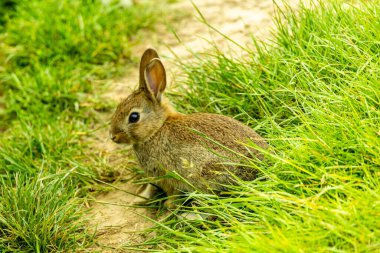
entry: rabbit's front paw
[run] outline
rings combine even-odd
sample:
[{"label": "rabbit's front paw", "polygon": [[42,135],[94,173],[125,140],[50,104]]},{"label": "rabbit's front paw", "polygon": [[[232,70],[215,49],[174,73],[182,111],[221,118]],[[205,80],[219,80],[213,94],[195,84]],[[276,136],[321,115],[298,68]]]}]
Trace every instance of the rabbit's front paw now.
[{"label": "rabbit's front paw", "polygon": [[135,205],[139,205],[144,204],[148,201],[154,197],[157,191],[156,187],[150,184],[145,184],[147,185],[141,185],[140,187],[137,191],[137,196],[133,200],[133,204]]},{"label": "rabbit's front paw", "polygon": [[175,204],[175,199],[171,198],[169,199],[167,199],[164,203],[164,207],[170,210],[170,209],[174,209],[178,206]]}]

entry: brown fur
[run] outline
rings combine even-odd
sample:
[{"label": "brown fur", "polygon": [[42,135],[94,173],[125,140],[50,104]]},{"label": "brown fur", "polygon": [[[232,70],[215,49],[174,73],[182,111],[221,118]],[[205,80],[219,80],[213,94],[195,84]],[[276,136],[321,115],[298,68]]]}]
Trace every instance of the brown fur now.
[{"label": "brown fur", "polygon": [[[166,175],[168,171],[179,173],[188,183],[172,178],[159,179],[157,183],[169,196],[182,191],[192,191],[193,187],[206,192],[223,190],[221,184],[234,184],[233,174],[245,180],[253,180],[256,175],[255,171],[235,165],[241,161],[241,154],[247,157],[256,157],[263,160],[263,156],[257,149],[249,148],[242,144],[251,141],[260,147],[266,149],[268,145],[265,140],[250,128],[231,118],[217,114],[197,113],[186,115],[175,112],[167,102],[161,97],[166,85],[165,70],[154,50],[148,49],[143,55],[140,65],[140,88],[134,92],[119,105],[113,117],[110,131],[112,139],[118,143],[132,144],[136,155],[147,176],[160,177]],[[139,112],[140,120],[135,123],[128,123],[128,118],[131,112]]]}]

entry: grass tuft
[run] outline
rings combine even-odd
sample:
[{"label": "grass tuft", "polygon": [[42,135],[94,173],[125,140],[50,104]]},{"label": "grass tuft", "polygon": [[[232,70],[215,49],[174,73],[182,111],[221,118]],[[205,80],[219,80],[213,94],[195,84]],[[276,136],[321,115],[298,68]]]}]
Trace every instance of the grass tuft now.
[{"label": "grass tuft", "polygon": [[84,230],[85,226],[85,222],[82,217],[83,211],[81,200],[76,198],[78,194],[75,186],[65,180],[69,172],[63,177],[60,175],[55,175],[43,177],[41,173],[32,178],[27,175],[17,174],[13,177],[3,178],[0,182],[0,239],[0,248],[4,252],[9,252],[13,251],[22,252],[67,252],[68,249],[74,249],[90,245],[92,239],[88,232]]}]

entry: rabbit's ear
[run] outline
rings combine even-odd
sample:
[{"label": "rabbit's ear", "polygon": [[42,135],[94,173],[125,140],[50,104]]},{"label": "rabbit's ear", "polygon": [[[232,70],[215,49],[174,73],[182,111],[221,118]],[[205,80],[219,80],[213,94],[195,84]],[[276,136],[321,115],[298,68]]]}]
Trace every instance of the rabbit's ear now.
[{"label": "rabbit's ear", "polygon": [[159,58],[159,57],[157,53],[154,49],[150,48],[148,48],[143,54],[140,61],[139,76],[139,88],[147,89],[145,80],[144,73],[147,66],[150,62],[152,59]]},{"label": "rabbit's ear", "polygon": [[166,87],[166,74],[165,69],[161,61],[157,58],[154,59],[150,61],[145,70],[145,81],[149,90],[154,96],[159,103],[161,100],[162,93],[163,93]]}]

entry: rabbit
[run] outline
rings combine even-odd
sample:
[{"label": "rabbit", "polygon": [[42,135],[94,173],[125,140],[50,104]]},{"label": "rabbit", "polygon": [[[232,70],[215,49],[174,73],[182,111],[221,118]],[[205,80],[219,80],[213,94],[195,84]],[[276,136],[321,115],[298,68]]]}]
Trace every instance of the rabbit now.
[{"label": "rabbit", "polygon": [[[236,120],[222,115],[206,113],[195,113],[187,115],[175,111],[163,94],[167,85],[165,69],[155,49],[147,49],[143,54],[140,62],[139,77],[139,88],[119,104],[111,120],[110,137],[114,142],[133,145],[134,152],[140,164],[147,176],[158,178],[156,185],[162,189],[168,196],[176,196],[181,193],[194,191],[194,188],[207,193],[217,193],[222,191],[225,185],[230,185],[236,183],[236,176],[244,180],[254,180],[257,173],[252,169],[237,165],[241,159],[241,154],[247,157],[255,157],[261,160],[265,157],[258,149],[264,150],[269,148],[267,142],[252,129]],[[249,148],[241,143],[254,142],[259,148]],[[165,176],[168,171],[176,173],[183,179]],[[174,207],[174,199],[170,199],[163,204],[169,207]]]}]

